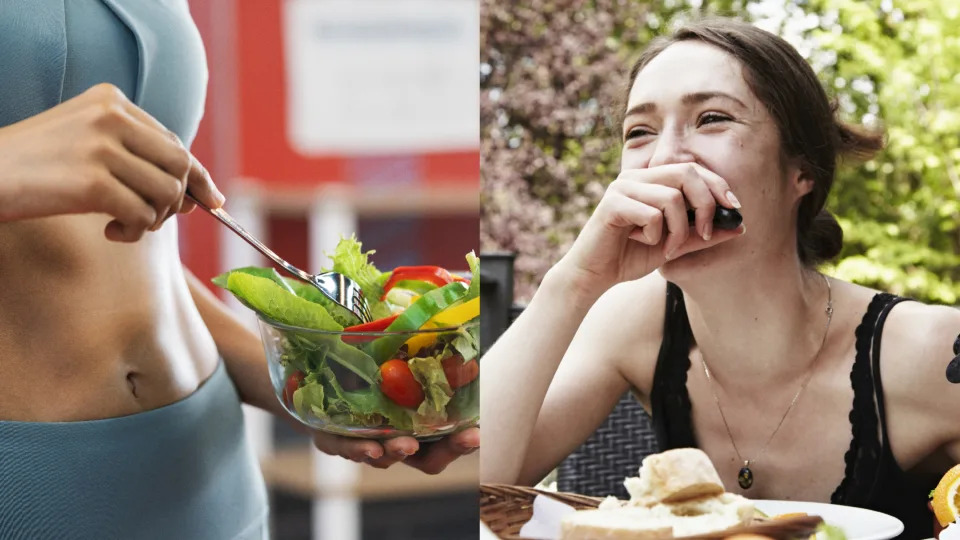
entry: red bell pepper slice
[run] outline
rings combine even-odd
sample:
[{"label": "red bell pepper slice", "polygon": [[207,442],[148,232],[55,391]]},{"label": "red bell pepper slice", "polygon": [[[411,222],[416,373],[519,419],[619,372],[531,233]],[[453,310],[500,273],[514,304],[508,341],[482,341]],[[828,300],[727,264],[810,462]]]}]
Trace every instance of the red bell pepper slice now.
[{"label": "red bell pepper slice", "polygon": [[394,269],[389,279],[384,285],[384,293],[380,300],[385,300],[387,294],[398,282],[410,280],[422,281],[435,284],[438,288],[448,284],[459,280],[444,268],[436,266],[402,266]]},{"label": "red bell pepper slice", "polygon": [[[345,328],[343,332],[384,332],[400,314],[395,314],[388,317],[375,320],[370,322],[352,326]],[[353,344],[366,342],[375,340],[377,336],[366,336],[362,335],[352,336],[348,334],[343,334],[342,339],[345,343],[349,343]]]}]

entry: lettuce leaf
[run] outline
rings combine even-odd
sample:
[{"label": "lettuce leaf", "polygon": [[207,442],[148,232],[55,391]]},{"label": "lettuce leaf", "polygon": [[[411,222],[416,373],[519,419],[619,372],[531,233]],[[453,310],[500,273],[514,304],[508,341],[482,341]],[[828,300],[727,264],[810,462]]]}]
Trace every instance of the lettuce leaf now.
[{"label": "lettuce leaf", "polygon": [[417,412],[425,416],[431,416],[435,413],[445,418],[445,409],[454,393],[447,380],[439,357],[415,357],[408,360],[408,365],[415,379],[420,383],[424,390],[425,398]]},{"label": "lettuce leaf", "polygon": [[838,527],[830,525],[823,521],[817,530],[817,540],[848,540],[843,530]]},{"label": "lettuce leaf", "polygon": [[289,333],[283,337],[284,342],[281,351],[280,360],[281,364],[289,368],[295,369],[304,373],[308,373],[316,369],[326,354],[326,348],[317,344],[305,337],[295,333]]},{"label": "lettuce leaf", "polygon": [[479,418],[480,397],[479,392],[479,376],[467,385],[457,389],[448,405],[447,409],[451,416],[458,421]]},{"label": "lettuce leaf", "polygon": [[421,427],[415,423],[414,416],[411,411],[396,404],[382,393],[378,387],[372,387],[371,391],[379,401],[380,411],[388,420],[391,426],[399,430],[410,431]]},{"label": "lettuce leaf", "polygon": [[269,318],[285,324],[318,330],[339,331],[343,328],[322,306],[299,297],[290,290],[289,286],[285,287],[267,277],[260,277],[244,271],[233,271],[228,274],[225,287],[231,292],[244,304]]},{"label": "lettuce leaf", "polygon": [[351,326],[359,324],[362,322],[357,316],[342,306],[336,303],[325,295],[315,286],[311,284],[295,278],[283,278],[284,282],[291,290],[295,294],[299,297],[320,305],[324,307],[337,323],[345,328]]},{"label": "lettuce leaf", "polygon": [[469,288],[465,297],[464,301],[470,300],[479,296],[480,290],[480,273],[479,268],[480,260],[473,251],[472,251],[465,256],[471,273],[471,279]]},{"label": "lettuce leaf", "polygon": [[311,414],[319,418],[324,419],[328,418],[324,404],[324,399],[325,395],[323,385],[315,379],[311,380],[308,377],[304,382],[293,394],[293,403],[296,411],[301,417],[308,418]]},{"label": "lettuce leaf", "polygon": [[341,238],[336,247],[333,254],[327,254],[333,262],[333,271],[338,272],[356,281],[361,288],[370,308],[373,319],[378,319],[390,316],[392,314],[388,305],[380,300],[383,295],[383,278],[384,274],[368,261],[368,256],[376,252],[374,251],[363,252],[360,243],[352,236],[348,238]]},{"label": "lettuce leaf", "polygon": [[230,275],[234,273],[239,272],[268,279],[279,285],[288,292],[296,294],[286,280],[278,273],[276,269],[272,268],[250,266],[235,269],[217,276],[212,279],[213,283],[225,289],[228,289],[228,280]]},{"label": "lettuce leaf", "polygon": [[333,370],[328,365],[324,365],[316,371],[307,375],[302,386],[294,394],[294,407],[300,415],[311,413],[318,418],[341,424],[374,427],[380,426],[387,422],[398,430],[413,430],[414,426],[412,411],[403,408],[389,400],[376,386],[354,391],[345,391],[340,384]]},{"label": "lettuce leaf", "polygon": [[291,341],[291,347],[300,347],[313,350],[313,360],[309,366],[309,371],[318,371],[329,365],[326,361],[331,360],[355,373],[369,385],[375,385],[379,377],[379,367],[372,357],[361,350],[343,342],[339,335],[308,334],[304,333],[296,344]]},{"label": "lettuce leaf", "polygon": [[[457,329],[457,332],[450,345],[456,352],[462,356],[465,362],[473,359],[477,357],[479,353],[479,325],[474,324],[466,328],[461,327]],[[448,353],[443,356],[449,356]]]}]

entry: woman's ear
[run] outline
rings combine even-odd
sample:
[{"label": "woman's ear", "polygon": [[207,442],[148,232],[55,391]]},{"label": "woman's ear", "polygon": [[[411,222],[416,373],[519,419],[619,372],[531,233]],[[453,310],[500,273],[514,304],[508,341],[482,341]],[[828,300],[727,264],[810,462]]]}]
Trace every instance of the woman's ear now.
[{"label": "woman's ear", "polygon": [[815,186],[815,182],[813,178],[806,175],[801,175],[796,183],[798,194],[798,198],[802,197],[813,191]]},{"label": "woman's ear", "polygon": [[814,176],[809,172],[809,168],[805,165],[798,158],[790,162],[788,178],[790,186],[793,187],[797,200],[813,191],[815,184]]}]

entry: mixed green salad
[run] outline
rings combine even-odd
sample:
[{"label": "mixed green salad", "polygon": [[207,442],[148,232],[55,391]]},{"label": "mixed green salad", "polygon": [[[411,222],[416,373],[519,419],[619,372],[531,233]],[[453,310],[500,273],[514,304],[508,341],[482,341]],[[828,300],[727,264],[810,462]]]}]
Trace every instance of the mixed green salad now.
[{"label": "mixed green salad", "polygon": [[479,258],[472,252],[465,256],[471,275],[468,280],[437,266],[403,266],[384,273],[376,268],[355,238],[341,238],[333,254],[328,254],[333,263],[332,269],[356,281],[364,292],[374,320],[364,324],[355,315],[330,300],[310,284],[280,275],[274,268],[248,267],[235,269],[213,279],[268,323],[263,335],[269,356],[272,350],[283,371],[281,401],[304,421],[316,419],[321,425],[392,429],[426,435],[450,426],[475,422],[479,414]]}]

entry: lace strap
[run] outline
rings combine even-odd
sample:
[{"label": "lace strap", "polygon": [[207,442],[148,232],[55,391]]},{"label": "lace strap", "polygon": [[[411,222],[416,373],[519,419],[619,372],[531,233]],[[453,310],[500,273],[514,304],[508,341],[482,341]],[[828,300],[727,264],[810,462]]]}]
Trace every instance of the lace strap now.
[{"label": "lace strap", "polygon": [[[882,465],[895,465],[888,436],[880,363],[881,356],[880,354],[883,329],[887,317],[894,306],[909,299],[900,297],[893,297],[887,300],[878,318],[874,333],[872,347],[872,361],[873,387],[876,403],[877,414],[879,418],[880,432],[881,454]],[[869,493],[871,501],[879,484],[879,475],[875,479]],[[887,470],[884,466],[882,470]]]},{"label": "lace strap", "polygon": [[879,470],[880,446],[876,436],[878,429],[878,419],[875,408],[870,356],[870,349],[876,324],[884,307],[894,296],[886,293],[878,293],[872,299],[855,332],[856,344],[856,354],[850,375],[850,379],[853,392],[853,400],[849,418],[851,425],[851,437],[850,446],[844,456],[845,466],[844,478],[831,496],[831,502],[835,504],[860,505],[864,504],[866,491],[860,483],[876,477]]},{"label": "lace strap", "polygon": [[689,352],[692,334],[686,312],[682,290],[675,284],[667,282],[665,316],[662,341],[655,370],[651,399],[652,419],[659,446],[663,450],[672,448],[696,446],[692,425],[692,408],[686,385],[687,381],[687,373],[690,367]]}]

